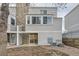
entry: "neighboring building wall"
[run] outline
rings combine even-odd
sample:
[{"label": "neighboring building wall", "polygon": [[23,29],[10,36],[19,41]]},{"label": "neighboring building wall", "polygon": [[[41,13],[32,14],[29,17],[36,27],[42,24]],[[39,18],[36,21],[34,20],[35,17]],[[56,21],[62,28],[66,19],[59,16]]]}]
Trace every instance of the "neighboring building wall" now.
[{"label": "neighboring building wall", "polygon": [[77,6],[69,13],[65,16],[65,28],[67,32],[68,33],[64,33],[63,36],[63,41],[66,45],[75,46],[73,47],[78,47],[79,49],[79,5]]},{"label": "neighboring building wall", "polygon": [[65,16],[65,29],[68,31],[74,31],[79,30],[79,5],[77,6],[69,13]]},{"label": "neighboring building wall", "polygon": [[75,31],[75,32],[64,33],[63,36],[65,38],[79,38],[79,31]]}]

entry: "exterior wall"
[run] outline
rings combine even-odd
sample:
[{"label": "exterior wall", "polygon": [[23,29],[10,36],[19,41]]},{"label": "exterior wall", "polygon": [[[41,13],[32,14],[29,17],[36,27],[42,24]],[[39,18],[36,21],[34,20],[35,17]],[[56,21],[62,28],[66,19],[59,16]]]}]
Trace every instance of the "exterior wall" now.
[{"label": "exterior wall", "polygon": [[[51,8],[47,7],[49,8],[46,8],[42,7],[44,8],[40,7],[32,7],[29,9],[29,13],[27,14],[32,15],[41,15],[40,12],[40,10],[47,10],[47,12],[48,10],[47,15],[52,15],[53,19],[52,23],[53,21],[53,24],[26,24],[26,32],[34,32],[34,31],[38,33],[38,45],[49,45],[48,41],[48,37],[50,37],[50,35],[53,39],[54,42],[55,40],[57,44],[62,43],[62,18],[57,18],[57,8]],[[26,18],[26,20],[27,20],[27,19]],[[57,42],[58,41],[60,42]]]},{"label": "exterior wall", "polygon": [[12,26],[14,25],[11,25],[11,18],[15,19],[15,25],[16,25],[16,7],[10,6],[9,9],[9,14],[7,22],[7,32],[10,30],[14,30],[15,31],[16,30],[16,26]]},{"label": "exterior wall", "polygon": [[9,12],[10,14],[8,15],[16,16],[16,7],[9,7]]},{"label": "exterior wall", "polygon": [[37,32],[42,31],[62,31],[62,18],[53,18],[53,24],[26,24],[26,31],[39,31]]},{"label": "exterior wall", "polygon": [[79,5],[76,7],[69,13],[65,16],[65,29],[69,31],[74,31],[79,30]]},{"label": "exterior wall", "polygon": [[[58,31],[52,31],[48,32],[50,31],[46,32],[48,31],[44,31],[42,32],[33,32],[34,33],[38,33],[38,45],[49,45],[48,40],[49,36],[50,37],[54,40],[52,41],[55,42],[58,44],[62,44],[62,32]],[[19,37],[19,41],[20,45],[24,43],[21,41],[25,40],[25,42],[27,38],[24,38],[23,34],[20,34]],[[25,36],[27,36],[27,32],[26,34],[24,33]],[[32,32],[28,32],[31,33],[32,33]],[[28,44],[30,43],[25,43]],[[29,41],[29,38],[28,39]]]},{"label": "exterior wall", "polygon": [[51,14],[55,17],[57,17],[57,8],[55,7],[30,7],[29,9],[29,13],[27,14],[41,14],[40,11],[43,10],[47,10],[47,14]]},{"label": "exterior wall", "polygon": [[53,42],[57,42],[55,43],[60,44],[61,43],[62,45],[62,33],[60,32],[39,32],[38,35],[38,45],[49,45],[48,40],[49,36],[50,37],[53,39]]}]

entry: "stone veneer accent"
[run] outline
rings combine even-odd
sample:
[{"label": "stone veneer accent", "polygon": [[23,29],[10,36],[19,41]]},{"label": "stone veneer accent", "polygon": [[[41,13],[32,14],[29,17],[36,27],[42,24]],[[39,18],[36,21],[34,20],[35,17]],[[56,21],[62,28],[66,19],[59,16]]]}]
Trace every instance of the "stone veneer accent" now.
[{"label": "stone veneer accent", "polygon": [[22,25],[23,24],[24,25],[26,21],[25,20],[26,17],[25,16],[28,12],[28,5],[25,3],[17,3],[16,6],[16,15],[17,25]]}]

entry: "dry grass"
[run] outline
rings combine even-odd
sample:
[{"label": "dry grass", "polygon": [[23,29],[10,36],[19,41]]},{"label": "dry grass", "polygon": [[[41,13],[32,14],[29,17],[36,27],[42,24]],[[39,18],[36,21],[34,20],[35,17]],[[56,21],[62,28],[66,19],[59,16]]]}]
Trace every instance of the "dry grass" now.
[{"label": "dry grass", "polygon": [[74,47],[79,48],[79,38],[63,38],[63,43],[66,45]]}]

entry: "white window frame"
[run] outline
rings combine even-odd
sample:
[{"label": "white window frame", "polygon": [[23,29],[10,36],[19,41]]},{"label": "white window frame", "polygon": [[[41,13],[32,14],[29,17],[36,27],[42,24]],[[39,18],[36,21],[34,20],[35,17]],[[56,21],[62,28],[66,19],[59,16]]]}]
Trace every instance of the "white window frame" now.
[{"label": "white window frame", "polygon": [[8,23],[6,23],[11,25],[11,19],[12,17],[15,21],[15,26],[16,24],[16,17],[15,17],[11,15],[9,15],[8,18]]},{"label": "white window frame", "polygon": [[[44,16],[51,17],[52,17],[51,21],[52,23],[50,23],[50,25],[53,24],[53,17],[52,15],[45,15],[42,17],[42,21],[43,19]],[[48,19],[47,22],[48,26],[49,24],[48,23]],[[44,25],[46,25],[45,23]],[[43,23],[44,22],[42,22],[42,23]]]},{"label": "white window frame", "polygon": [[[53,24],[53,16],[52,15],[26,15],[26,24],[28,24],[28,18],[27,20],[28,16],[30,16],[30,21],[29,25],[31,24],[34,25],[38,25],[36,24],[32,24],[32,17],[40,17],[41,21],[40,26],[41,24],[45,25],[49,25]],[[52,23],[48,24],[47,22],[47,24],[43,24],[43,18],[44,16],[51,17],[52,17],[51,20]],[[48,20],[47,21],[48,23]]]},{"label": "white window frame", "polygon": [[53,24],[53,17],[52,16],[48,16],[46,17],[51,17],[51,23],[48,23],[48,19],[47,21],[47,25],[48,24]]},{"label": "white window frame", "polygon": [[[32,21],[32,17],[39,17],[40,19],[40,25],[41,23],[41,16],[31,16],[31,21]],[[37,19],[36,20],[37,22]],[[33,24],[34,23],[32,23],[32,24]]]}]

